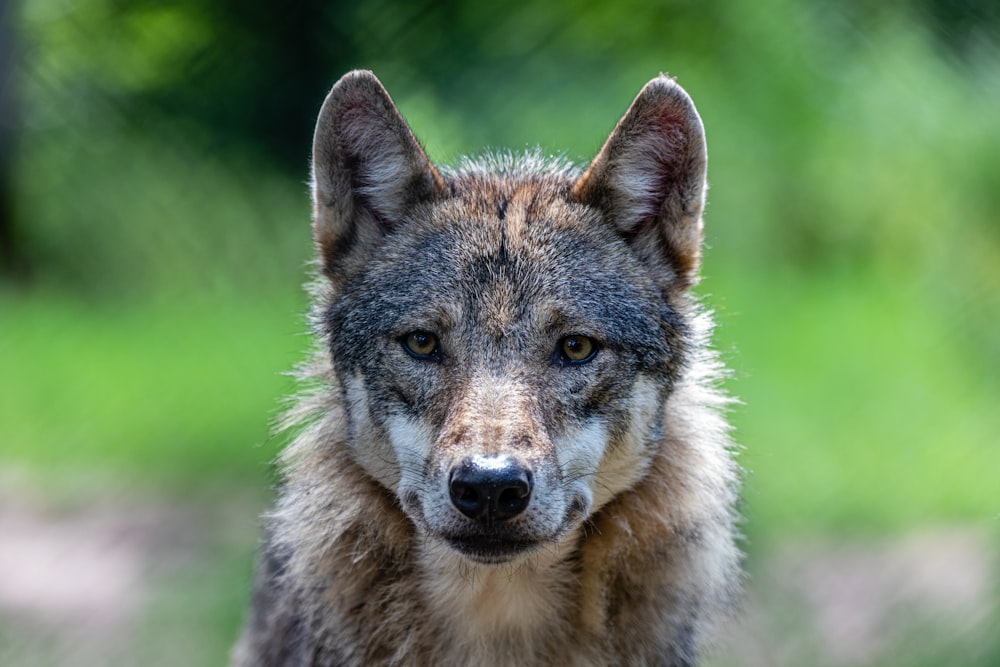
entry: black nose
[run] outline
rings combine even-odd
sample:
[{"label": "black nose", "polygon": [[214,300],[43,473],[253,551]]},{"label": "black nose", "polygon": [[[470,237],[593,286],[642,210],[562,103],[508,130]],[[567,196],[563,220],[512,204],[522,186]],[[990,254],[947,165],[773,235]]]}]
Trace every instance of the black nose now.
[{"label": "black nose", "polygon": [[451,471],[449,479],[450,496],[453,504],[464,516],[489,523],[504,521],[522,513],[528,506],[532,489],[532,476],[530,471],[507,457],[492,458],[474,457],[465,459]]}]

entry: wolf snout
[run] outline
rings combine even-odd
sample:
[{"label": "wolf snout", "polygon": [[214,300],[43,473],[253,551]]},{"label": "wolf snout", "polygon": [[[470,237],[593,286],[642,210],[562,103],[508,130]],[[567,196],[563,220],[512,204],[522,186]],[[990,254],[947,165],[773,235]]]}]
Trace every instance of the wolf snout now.
[{"label": "wolf snout", "polygon": [[524,512],[529,503],[533,487],[533,477],[531,471],[511,458],[501,457],[470,457],[463,460],[450,471],[449,478],[449,492],[452,503],[462,514],[471,519],[487,523],[506,521]]}]

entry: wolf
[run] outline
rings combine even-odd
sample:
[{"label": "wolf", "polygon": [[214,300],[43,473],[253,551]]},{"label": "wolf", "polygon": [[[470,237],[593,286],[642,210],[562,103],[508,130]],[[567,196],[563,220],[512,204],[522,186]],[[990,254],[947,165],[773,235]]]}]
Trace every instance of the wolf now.
[{"label": "wolf", "polygon": [[709,346],[712,319],[690,290],[699,279],[707,162],[703,125],[688,94],[664,74],[646,84],[586,169],[536,153],[488,155],[451,168],[433,166],[383,86],[370,71],[353,71],[336,82],[319,112],[312,152],[313,233],[319,268],[312,319],[318,342],[315,358],[300,371],[307,386],[286,420],[297,434],[280,456],[282,482],[265,533],[249,614],[232,656],[232,665],[480,665],[635,665],[690,666],[738,598],[741,576],[737,505],[740,474],[724,415],[728,399],[716,388],[723,368]]}]

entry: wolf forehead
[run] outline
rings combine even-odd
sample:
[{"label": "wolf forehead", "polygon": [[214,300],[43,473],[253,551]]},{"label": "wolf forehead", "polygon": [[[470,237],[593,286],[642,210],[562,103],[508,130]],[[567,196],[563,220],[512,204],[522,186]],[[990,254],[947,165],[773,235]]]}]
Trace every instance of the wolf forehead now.
[{"label": "wolf forehead", "polygon": [[681,324],[678,316],[616,230],[603,222],[601,212],[574,199],[570,190],[581,171],[564,160],[507,154],[464,160],[458,169],[441,169],[448,194],[445,198],[415,206],[369,258],[365,268],[351,280],[327,313],[337,337],[350,338],[362,332],[398,335],[416,329],[432,329],[436,334],[470,327],[490,338],[515,340],[528,329],[540,329],[554,335],[578,333],[596,336],[606,345],[633,349],[656,348],[662,353],[664,340]]}]

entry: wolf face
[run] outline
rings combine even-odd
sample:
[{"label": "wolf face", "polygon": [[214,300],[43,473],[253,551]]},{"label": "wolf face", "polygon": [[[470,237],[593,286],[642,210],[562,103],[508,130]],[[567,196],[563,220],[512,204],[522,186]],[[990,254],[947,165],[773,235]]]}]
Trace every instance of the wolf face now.
[{"label": "wolf face", "polygon": [[325,101],[315,133],[313,169],[314,232],[327,284],[318,319],[339,385],[353,459],[390,493],[425,540],[479,563],[501,563],[552,549],[597,511],[643,478],[663,437],[666,404],[688,361],[691,321],[690,286],[695,282],[699,262],[706,159],[702,125],[688,96],[665,76],[648,83],[586,171],[535,156],[486,158],[454,170],[433,167],[379,82],[367,71],[344,76]]}]

